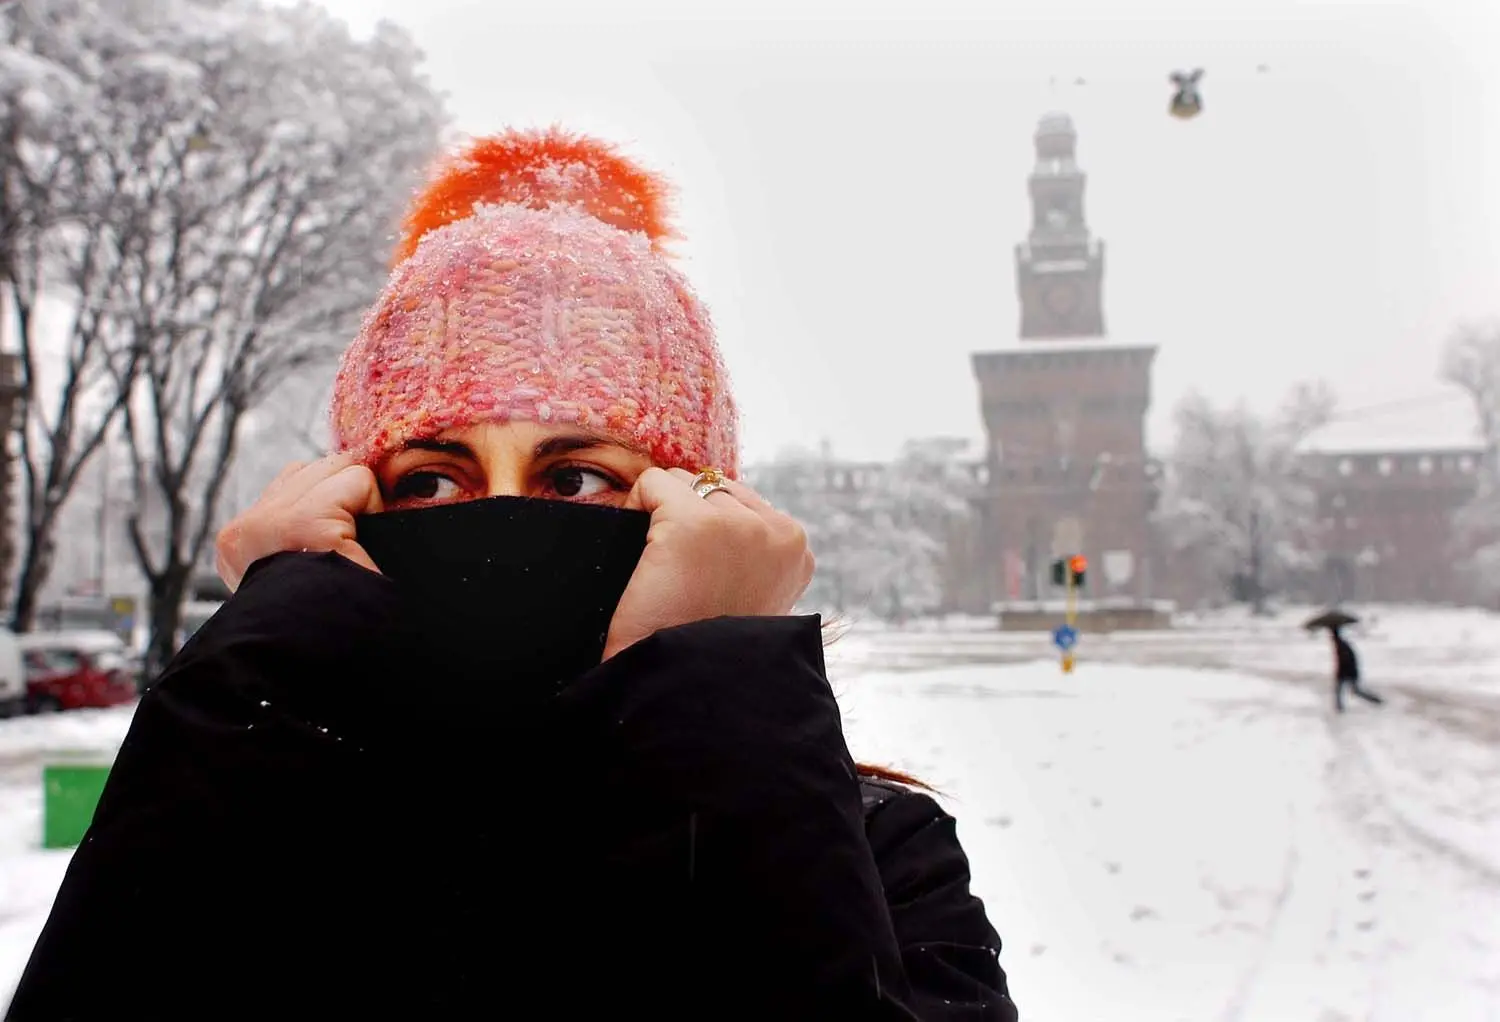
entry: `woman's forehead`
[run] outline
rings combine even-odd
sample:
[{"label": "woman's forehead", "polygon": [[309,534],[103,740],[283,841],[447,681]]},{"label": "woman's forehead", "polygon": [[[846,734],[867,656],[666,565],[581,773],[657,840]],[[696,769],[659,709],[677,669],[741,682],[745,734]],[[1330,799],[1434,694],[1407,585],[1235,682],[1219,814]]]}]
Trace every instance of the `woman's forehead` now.
[{"label": "woman's forehead", "polygon": [[644,458],[648,457],[637,448],[614,438],[576,426],[543,424],[530,421],[514,421],[481,423],[443,430],[431,437],[413,439],[402,445],[402,450],[423,450],[459,455],[477,456],[481,452],[500,450],[523,450],[537,458],[561,455],[577,451],[610,448]]}]

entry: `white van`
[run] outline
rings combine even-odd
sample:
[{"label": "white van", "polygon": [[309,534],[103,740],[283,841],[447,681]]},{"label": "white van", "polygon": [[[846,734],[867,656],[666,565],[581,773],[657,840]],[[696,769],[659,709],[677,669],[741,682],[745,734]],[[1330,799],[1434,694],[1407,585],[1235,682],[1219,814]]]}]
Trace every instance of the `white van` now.
[{"label": "white van", "polygon": [[0,627],[0,716],[14,716],[25,712],[27,689],[20,644],[16,635],[8,629]]}]

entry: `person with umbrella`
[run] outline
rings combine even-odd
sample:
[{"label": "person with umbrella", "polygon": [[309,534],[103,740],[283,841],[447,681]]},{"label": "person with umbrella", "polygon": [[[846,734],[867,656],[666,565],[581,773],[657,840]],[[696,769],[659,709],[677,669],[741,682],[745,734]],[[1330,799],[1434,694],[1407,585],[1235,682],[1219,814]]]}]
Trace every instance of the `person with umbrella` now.
[{"label": "person with umbrella", "polygon": [[1346,687],[1359,697],[1377,706],[1383,703],[1382,697],[1361,686],[1359,661],[1354,649],[1341,633],[1344,627],[1357,622],[1357,618],[1342,611],[1332,610],[1324,613],[1308,621],[1305,626],[1309,631],[1324,627],[1328,630],[1333,646],[1335,661],[1334,693],[1336,711],[1344,713],[1344,695]]}]

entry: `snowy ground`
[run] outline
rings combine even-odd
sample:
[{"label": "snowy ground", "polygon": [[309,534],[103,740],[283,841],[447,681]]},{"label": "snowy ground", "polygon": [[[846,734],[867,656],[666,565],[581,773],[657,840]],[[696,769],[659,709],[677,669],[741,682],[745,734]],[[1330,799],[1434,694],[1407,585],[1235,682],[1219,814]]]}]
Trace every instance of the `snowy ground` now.
[{"label": "snowy ground", "polygon": [[1343,718],[1331,713],[1329,644],[1298,632],[1295,613],[1270,621],[1215,617],[1176,631],[1085,638],[1077,674],[1062,676],[1044,637],[972,629],[870,633],[854,628],[830,653],[853,747],[859,757],[908,767],[946,792],[974,865],[975,883],[1006,943],[1005,960],[1025,1018],[1041,1020],[1151,1019],[1337,1022],[1360,1020],[1500,1020],[1500,619],[1482,614],[1407,611],[1373,617],[1357,639],[1370,682],[1389,701],[1379,710],[1354,700]]},{"label": "snowy ground", "polygon": [[[829,653],[856,756],[915,770],[945,793],[973,863],[976,885],[1006,943],[1002,959],[1027,1022],[1166,1020],[1270,1022],[1500,1021],[1500,619],[1485,614],[1384,613],[1357,640],[1372,685],[1389,698],[1379,710],[1356,701],[1341,719],[1330,712],[1328,645],[1297,632],[1293,615],[1265,622],[1219,615],[1174,632],[1085,638],[1078,673],[1063,677],[1042,638],[959,625],[894,632],[852,630]],[[0,989],[18,975],[66,865],[67,854],[35,851],[40,827],[39,763],[59,751],[112,751],[128,723],[128,710],[0,722]]]}]

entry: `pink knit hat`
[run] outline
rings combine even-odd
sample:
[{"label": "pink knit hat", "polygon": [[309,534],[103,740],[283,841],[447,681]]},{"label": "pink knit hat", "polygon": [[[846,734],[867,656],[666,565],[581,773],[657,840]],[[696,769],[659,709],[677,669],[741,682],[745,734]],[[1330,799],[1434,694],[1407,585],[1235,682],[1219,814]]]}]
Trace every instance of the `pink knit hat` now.
[{"label": "pink knit hat", "polygon": [[484,422],[518,420],[575,425],[640,449],[660,467],[719,468],[732,477],[738,473],[737,415],[708,314],[660,246],[674,235],[666,221],[666,185],[602,143],[553,131],[508,133],[477,141],[448,161],[413,204],[391,277],[340,363],[331,407],[334,443],[371,466],[409,441]]}]

